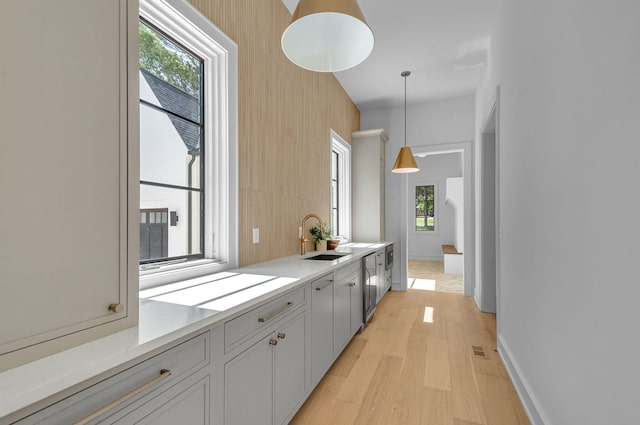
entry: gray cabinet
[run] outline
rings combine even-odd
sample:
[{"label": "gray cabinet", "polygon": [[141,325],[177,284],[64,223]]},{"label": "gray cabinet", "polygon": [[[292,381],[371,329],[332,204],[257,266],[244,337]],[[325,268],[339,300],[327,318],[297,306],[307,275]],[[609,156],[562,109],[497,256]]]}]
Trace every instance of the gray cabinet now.
[{"label": "gray cabinet", "polygon": [[332,273],[316,280],[311,283],[311,311],[312,315],[311,320],[311,369],[312,385],[315,386],[324,375],[334,361],[333,330],[333,307],[334,301],[333,297],[334,283],[334,277]]},{"label": "gray cabinet", "polygon": [[349,278],[350,296],[350,311],[351,317],[350,321],[351,331],[350,337],[352,336],[362,328],[363,322],[363,296],[364,298],[362,272],[359,265],[358,266],[359,270]]},{"label": "gray cabinet", "polygon": [[203,425],[210,423],[210,388],[213,375],[210,360],[210,337],[208,332],[172,348],[123,372],[116,374],[18,422],[19,425],[66,425],[78,423],[95,425],[118,424],[147,424],[162,425],[166,424]]},{"label": "gray cabinet", "polygon": [[387,286],[387,282],[385,270],[385,250],[383,249],[376,252],[376,283],[377,296],[376,298],[378,304],[388,290]]},{"label": "gray cabinet", "polygon": [[346,346],[353,336],[361,327],[363,323],[363,296],[361,262],[357,261],[352,264],[344,267],[331,274],[322,277],[312,282],[311,287],[311,297],[312,325],[311,338],[312,382],[313,386],[317,385],[327,371]]},{"label": "gray cabinet", "polygon": [[337,357],[342,351],[351,338],[351,302],[352,282],[348,279],[341,279],[335,282],[334,293],[334,314],[333,318],[334,336],[333,344],[334,348],[334,356]]},{"label": "gray cabinet", "polygon": [[[272,317],[277,321],[264,330],[268,332],[250,340],[251,345],[238,354],[230,353],[231,359],[225,363],[224,410],[224,423],[228,425],[245,424],[266,424],[281,425],[289,420],[308,394],[310,386],[308,375],[307,329],[308,323],[307,310],[303,307],[280,316],[276,313],[283,308],[271,303],[265,304],[274,308],[271,313],[265,311],[258,320]],[[232,320],[237,327],[243,321],[252,322],[256,311],[264,311],[264,306]],[[298,291],[292,296],[295,298]]]},{"label": "gray cabinet", "polygon": [[0,327],[0,371],[127,327],[137,324],[137,231],[128,229],[137,223],[138,112],[137,107],[137,27],[138,3],[134,0],[83,1],[2,0],[0,54],[4,58],[0,78],[3,100],[0,104],[0,191],[4,207],[0,212],[0,233],[2,237],[0,279],[4,288],[0,322],[13,324]]}]

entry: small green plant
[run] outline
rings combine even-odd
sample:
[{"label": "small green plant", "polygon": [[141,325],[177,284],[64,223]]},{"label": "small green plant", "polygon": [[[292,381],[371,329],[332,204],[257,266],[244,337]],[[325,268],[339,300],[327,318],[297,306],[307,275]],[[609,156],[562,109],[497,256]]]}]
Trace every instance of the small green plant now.
[{"label": "small green plant", "polygon": [[323,240],[327,239],[325,240],[331,239],[332,235],[331,232],[331,228],[328,224],[324,223],[321,227],[317,225],[309,229],[309,231],[316,242]]}]

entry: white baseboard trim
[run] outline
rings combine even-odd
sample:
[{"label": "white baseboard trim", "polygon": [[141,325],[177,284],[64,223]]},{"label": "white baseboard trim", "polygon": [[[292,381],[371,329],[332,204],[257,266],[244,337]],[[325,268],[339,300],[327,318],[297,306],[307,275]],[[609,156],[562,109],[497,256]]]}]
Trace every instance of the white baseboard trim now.
[{"label": "white baseboard trim", "polygon": [[440,255],[441,256],[421,256],[409,255],[409,260],[414,260],[433,261],[444,261],[444,256]]},{"label": "white baseboard trim", "polygon": [[540,405],[523,375],[521,370],[501,336],[499,334],[497,338],[498,351],[517,392],[532,425],[552,425],[551,421],[546,416],[540,406]]},{"label": "white baseboard trim", "polygon": [[475,287],[473,289],[473,296],[477,307],[480,309],[480,302],[478,289],[479,288]]}]

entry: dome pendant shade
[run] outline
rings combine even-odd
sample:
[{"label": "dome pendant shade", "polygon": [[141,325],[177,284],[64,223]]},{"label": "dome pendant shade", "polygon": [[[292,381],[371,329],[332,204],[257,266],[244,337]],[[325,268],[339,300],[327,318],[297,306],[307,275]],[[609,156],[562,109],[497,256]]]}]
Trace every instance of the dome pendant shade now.
[{"label": "dome pendant shade", "polygon": [[373,33],[367,24],[356,0],[300,0],[292,17],[291,23],[283,33],[281,41],[282,49],[289,60],[299,66],[308,70],[320,72],[335,72],[344,70],[354,67],[366,59],[372,51],[374,44],[374,38]]},{"label": "dome pendant shade", "polygon": [[393,167],[392,172],[397,173],[411,173],[419,171],[418,167],[413,154],[410,148],[406,146],[401,148]]}]

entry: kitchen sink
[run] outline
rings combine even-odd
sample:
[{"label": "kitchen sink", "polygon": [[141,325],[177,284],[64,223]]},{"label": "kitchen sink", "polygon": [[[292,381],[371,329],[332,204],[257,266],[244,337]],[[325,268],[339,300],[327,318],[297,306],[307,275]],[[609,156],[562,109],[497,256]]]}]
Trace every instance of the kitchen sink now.
[{"label": "kitchen sink", "polygon": [[350,254],[320,254],[311,257],[307,257],[304,259],[309,260],[323,260],[327,261],[334,260]]}]

